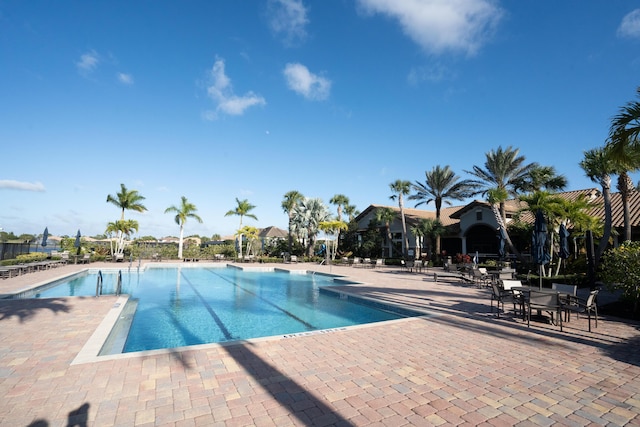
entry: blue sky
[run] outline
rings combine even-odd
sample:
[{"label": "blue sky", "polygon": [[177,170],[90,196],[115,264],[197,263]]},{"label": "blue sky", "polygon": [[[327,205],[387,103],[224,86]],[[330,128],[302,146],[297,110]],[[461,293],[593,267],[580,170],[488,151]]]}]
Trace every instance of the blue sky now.
[{"label": "blue sky", "polygon": [[223,215],[236,206],[235,198],[248,199],[258,220],[245,219],[245,224],[260,227],[275,225],[286,229],[287,219],[281,208],[282,196],[291,189],[328,202],[334,194],[344,194],[362,211],[370,204],[391,204],[389,184],[398,179],[424,182],[424,173],[437,165],[448,165],[464,179],[472,166],[484,164],[485,153],[500,146],[518,148],[528,161],[552,166],[569,179],[569,189],[595,187],[578,166],[585,150],[604,145],[612,115],[634,98],[640,75],[640,3],[627,1],[353,0],[316,1],[284,0],[252,1],[160,1],[60,2],[1,0],[0,7],[0,135],[2,158],[0,173],[0,228],[17,233],[41,233],[45,226],[55,235],[100,234],[120,213],[105,197],[118,191],[121,183],[145,196],[146,214],[127,214],[140,223],[139,235],[178,235],[178,227],[164,210],[185,196],[196,205],[204,223],[187,222],[185,234],[234,234],[240,219]]}]

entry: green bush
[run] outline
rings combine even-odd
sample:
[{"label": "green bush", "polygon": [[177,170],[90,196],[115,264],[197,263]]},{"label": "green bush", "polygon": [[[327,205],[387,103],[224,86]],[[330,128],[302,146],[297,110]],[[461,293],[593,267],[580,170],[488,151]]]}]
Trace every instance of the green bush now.
[{"label": "green bush", "polygon": [[632,301],[634,313],[638,313],[638,307],[640,300],[640,242],[632,242],[628,241],[615,248],[609,250],[602,256],[600,267],[600,277],[610,290],[622,290],[624,297]]},{"label": "green bush", "polygon": [[46,253],[40,252],[35,252],[33,253],[17,255],[16,260],[20,263],[26,263],[37,262],[42,261],[46,259],[48,255]]}]

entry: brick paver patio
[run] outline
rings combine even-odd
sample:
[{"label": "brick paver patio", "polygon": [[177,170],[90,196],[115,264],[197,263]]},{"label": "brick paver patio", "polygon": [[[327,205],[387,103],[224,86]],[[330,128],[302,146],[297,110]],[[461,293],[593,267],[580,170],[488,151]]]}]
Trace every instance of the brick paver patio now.
[{"label": "brick paver patio", "polygon": [[[77,364],[71,364],[115,303],[116,297],[72,297],[51,299],[0,301],[0,425],[15,426],[237,426],[338,425],[342,426],[463,425],[511,426],[516,425],[640,425],[640,324],[610,317],[601,319],[596,330],[587,333],[586,319],[572,319],[561,332],[552,325],[533,322],[531,328],[508,312],[498,320],[489,308],[489,291],[441,277],[435,283],[432,273],[410,273],[391,268],[369,269],[333,266],[331,271],[362,283],[340,287],[345,291],[426,310],[435,315],[294,337],[257,340],[229,346],[206,345],[185,349],[129,355]],[[0,293],[10,293],[84,267],[72,265],[0,281]],[[277,266],[329,272],[330,267],[305,264]]]}]

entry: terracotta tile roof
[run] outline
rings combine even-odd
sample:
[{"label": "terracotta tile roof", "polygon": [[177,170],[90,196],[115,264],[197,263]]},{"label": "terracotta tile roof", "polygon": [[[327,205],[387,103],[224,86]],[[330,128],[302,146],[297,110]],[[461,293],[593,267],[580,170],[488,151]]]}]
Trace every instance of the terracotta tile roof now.
[{"label": "terracotta tile roof", "polygon": [[[604,206],[601,191],[595,188],[586,189],[555,193],[558,195],[569,200],[576,200],[580,195],[584,195],[592,201],[594,207],[590,210],[589,214],[593,216],[598,216],[604,219]],[[486,201],[475,200],[465,205],[446,207],[441,208],[441,221],[445,227],[457,226],[461,215],[470,210],[479,206],[490,207]],[[612,225],[615,227],[623,227],[624,223],[621,198],[619,193],[611,193],[612,211]],[[631,192],[629,201],[631,222],[631,226],[640,226],[640,192],[635,190]],[[405,215],[407,222],[414,223],[421,219],[435,218],[435,210],[427,210],[411,208],[405,208]],[[505,208],[508,213],[512,214],[518,211],[522,205],[520,201],[516,199],[510,199],[505,202]],[[356,220],[364,215],[373,209],[385,207],[390,208],[399,213],[399,207],[395,206],[375,205],[371,205],[360,214]],[[533,222],[533,215],[522,215],[521,220],[525,222]]]},{"label": "terracotta tile roof", "polygon": [[[624,223],[623,208],[620,193],[611,193],[612,217],[612,227],[624,227]],[[629,209],[631,226],[640,226],[640,192],[636,191],[632,191],[629,196]],[[604,218],[604,198],[600,195],[592,201],[595,207],[589,212],[590,215]]]}]

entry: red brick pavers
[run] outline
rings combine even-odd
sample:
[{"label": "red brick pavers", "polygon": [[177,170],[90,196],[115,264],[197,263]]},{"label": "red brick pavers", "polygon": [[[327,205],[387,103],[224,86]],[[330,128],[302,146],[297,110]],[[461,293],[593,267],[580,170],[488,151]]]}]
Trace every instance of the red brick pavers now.
[{"label": "red brick pavers", "polygon": [[[592,333],[587,332],[586,320],[573,318],[562,333],[554,326],[534,323],[530,328],[508,313],[499,319],[489,312],[489,291],[455,282],[433,281],[433,274],[412,274],[393,269],[370,270],[333,266],[330,272],[349,276],[364,283],[340,287],[345,291],[429,310],[434,316],[294,337],[260,340],[229,346],[208,345],[180,351],[157,352],[89,363],[70,364],[113,305],[115,297],[0,301],[0,425],[21,426],[40,420],[45,425],[134,426],[138,425],[199,426],[368,425],[391,426],[414,425],[640,425],[640,325],[611,318],[601,320]],[[285,267],[330,271],[326,266],[301,265]],[[7,293],[13,279],[0,281],[0,292]]]}]

